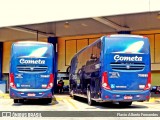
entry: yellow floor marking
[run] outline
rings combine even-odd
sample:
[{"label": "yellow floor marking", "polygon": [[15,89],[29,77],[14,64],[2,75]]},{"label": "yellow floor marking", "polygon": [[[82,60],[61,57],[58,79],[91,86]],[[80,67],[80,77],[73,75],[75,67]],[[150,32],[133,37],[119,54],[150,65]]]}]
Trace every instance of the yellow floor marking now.
[{"label": "yellow floor marking", "polygon": [[[64,96],[60,97],[62,96],[56,96],[52,99],[55,101],[63,101],[61,100],[66,99],[68,101],[72,98],[68,96],[66,96],[62,97]],[[10,99],[10,97],[8,93],[0,93],[0,100],[1,98],[6,99]],[[151,97],[149,101],[149,102],[153,102],[160,101],[160,97]],[[72,103],[71,100],[70,103]],[[74,103],[73,106],[75,106]]]},{"label": "yellow floor marking", "polygon": [[9,94],[0,94],[0,98],[10,99],[10,98]]},{"label": "yellow floor marking", "polygon": [[78,109],[78,107],[72,102],[68,99],[65,99],[76,109]]},{"label": "yellow floor marking", "polygon": [[150,98],[149,102],[157,102],[155,101],[160,100],[160,98],[158,97],[154,97]]}]

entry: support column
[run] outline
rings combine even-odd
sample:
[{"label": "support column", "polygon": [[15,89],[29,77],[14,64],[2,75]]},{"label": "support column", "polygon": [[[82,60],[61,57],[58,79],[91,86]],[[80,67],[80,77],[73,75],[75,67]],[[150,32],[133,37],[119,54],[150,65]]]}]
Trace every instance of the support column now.
[{"label": "support column", "polygon": [[118,34],[131,34],[131,31],[119,31]]},{"label": "support column", "polygon": [[56,92],[57,84],[57,78],[58,70],[57,72],[58,61],[57,63],[58,59],[58,54],[57,50],[58,38],[56,37],[48,37],[48,43],[52,43],[54,47],[53,51],[55,56],[55,58],[53,62],[53,72],[55,72],[54,78],[55,76],[54,81],[54,92]]}]

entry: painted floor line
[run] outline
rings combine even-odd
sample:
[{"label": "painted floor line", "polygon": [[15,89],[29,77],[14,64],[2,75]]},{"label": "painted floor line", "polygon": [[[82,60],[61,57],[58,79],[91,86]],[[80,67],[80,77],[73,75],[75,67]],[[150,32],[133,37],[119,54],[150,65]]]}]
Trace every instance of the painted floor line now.
[{"label": "painted floor line", "polygon": [[[72,97],[64,96],[65,97],[58,96],[54,96],[53,100],[54,98],[55,102],[56,100],[59,101],[64,100],[62,99],[70,100],[71,98]],[[9,94],[6,94],[0,93],[0,99],[10,99],[10,98]],[[150,102],[160,102],[160,97],[151,97],[149,101]]]},{"label": "painted floor line", "polygon": [[72,102],[68,99],[66,100],[76,109],[78,109],[78,107]]}]

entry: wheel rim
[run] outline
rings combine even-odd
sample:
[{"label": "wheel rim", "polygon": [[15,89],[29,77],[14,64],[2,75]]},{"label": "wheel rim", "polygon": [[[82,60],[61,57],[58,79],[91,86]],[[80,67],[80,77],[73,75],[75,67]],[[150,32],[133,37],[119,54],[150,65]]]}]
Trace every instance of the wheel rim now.
[{"label": "wheel rim", "polygon": [[90,91],[88,89],[87,93],[88,91],[88,102],[90,105],[91,102]]},{"label": "wheel rim", "polygon": [[71,90],[70,95],[73,96],[73,90]]}]

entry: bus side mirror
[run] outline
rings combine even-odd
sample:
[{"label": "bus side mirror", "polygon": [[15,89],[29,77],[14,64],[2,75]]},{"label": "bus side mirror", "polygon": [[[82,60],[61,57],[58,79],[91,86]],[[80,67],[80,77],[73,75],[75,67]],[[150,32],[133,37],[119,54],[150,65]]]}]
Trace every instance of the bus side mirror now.
[{"label": "bus side mirror", "polygon": [[67,73],[69,73],[71,68],[71,66],[68,66],[68,68],[66,70]]}]

